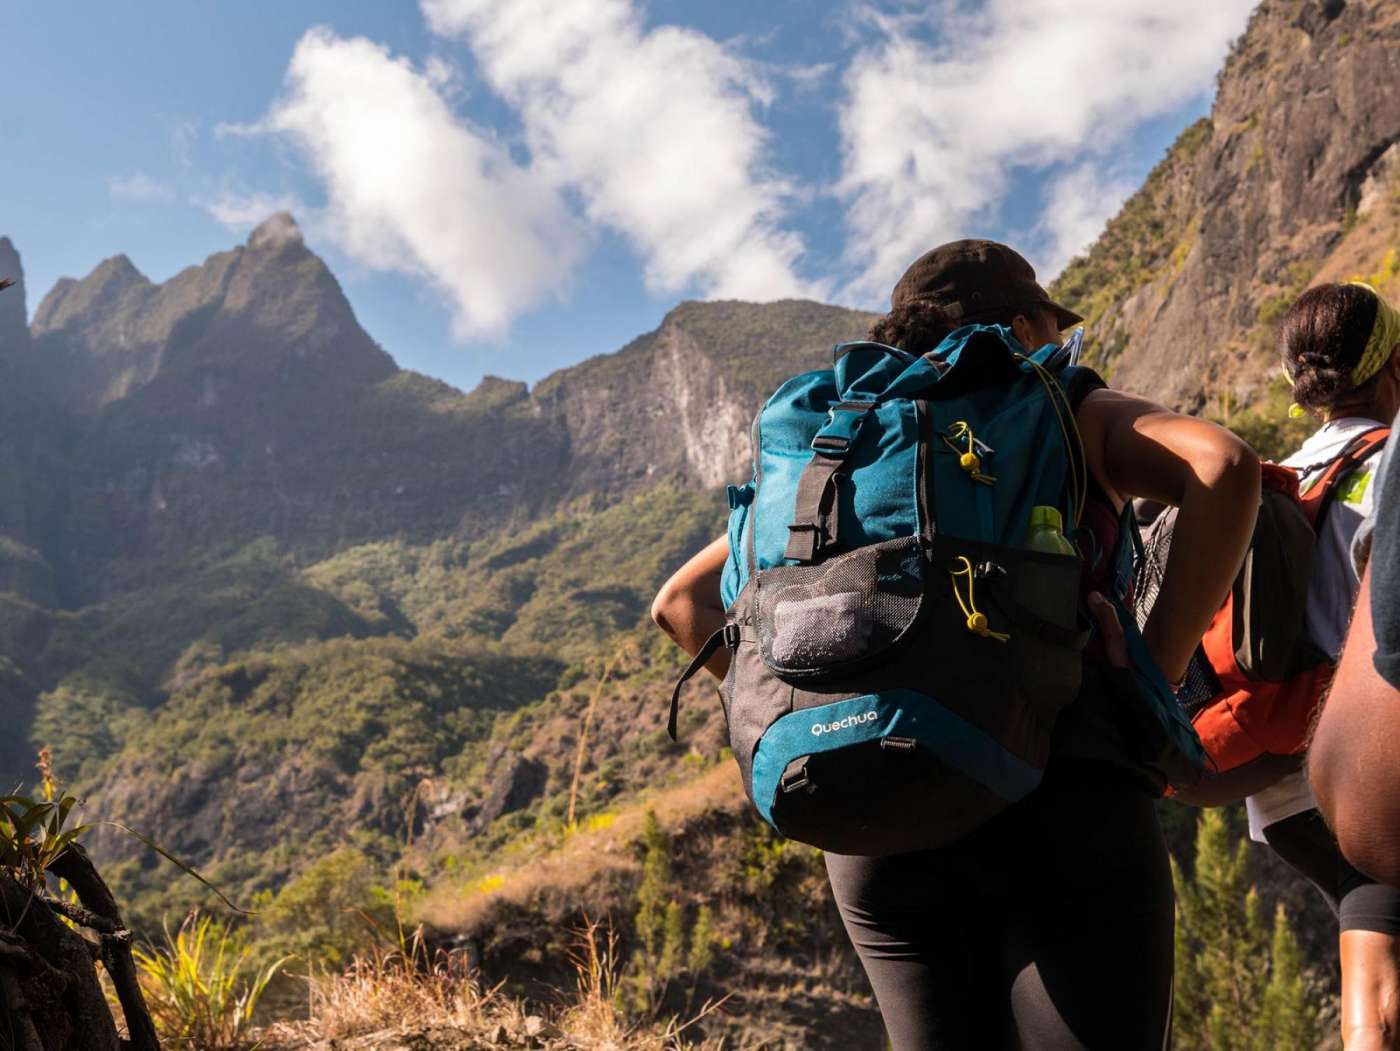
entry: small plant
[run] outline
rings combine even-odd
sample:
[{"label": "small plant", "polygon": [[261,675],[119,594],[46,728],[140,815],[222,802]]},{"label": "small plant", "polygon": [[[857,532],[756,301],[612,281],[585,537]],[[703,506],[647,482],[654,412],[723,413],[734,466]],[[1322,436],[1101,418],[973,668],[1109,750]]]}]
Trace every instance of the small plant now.
[{"label": "small plant", "polygon": [[71,796],[38,800],[18,795],[0,796],[0,865],[21,883],[36,891],[44,887],[47,870],[89,826],[83,825],[65,827],[77,800]]},{"label": "small plant", "polygon": [[210,916],[192,913],[173,936],[167,928],[164,947],[132,949],[145,998],[160,1035],[173,1047],[197,1051],[246,1051],[256,1045],[250,1034],[256,1007],[267,987],[287,961],[283,959],[248,977],[244,976],[251,952],[223,925]]}]

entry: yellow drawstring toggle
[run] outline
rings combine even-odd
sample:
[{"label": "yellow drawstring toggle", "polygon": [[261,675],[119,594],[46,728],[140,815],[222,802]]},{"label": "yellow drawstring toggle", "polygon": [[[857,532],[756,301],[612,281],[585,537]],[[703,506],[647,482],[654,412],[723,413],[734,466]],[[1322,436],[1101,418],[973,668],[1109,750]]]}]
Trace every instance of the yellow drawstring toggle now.
[{"label": "yellow drawstring toggle", "polygon": [[[977,610],[975,602],[975,574],[970,560],[965,556],[959,556],[957,561],[963,567],[956,570],[949,570],[954,596],[966,618],[966,627],[970,632],[984,638],[990,638],[1000,642],[1009,641],[1009,634],[991,631],[988,619],[985,614]],[[967,577],[967,598],[965,602],[958,588],[958,577]]]},{"label": "yellow drawstring toggle", "polygon": [[[943,436],[943,440],[948,447],[959,454],[959,465],[975,481],[989,485],[995,484],[995,477],[984,474],[981,470],[982,459],[977,452],[979,446],[989,453],[991,449],[977,441],[969,424],[965,421],[957,421],[952,424],[949,435]],[[965,437],[967,441],[966,451],[960,450],[955,442]]]}]

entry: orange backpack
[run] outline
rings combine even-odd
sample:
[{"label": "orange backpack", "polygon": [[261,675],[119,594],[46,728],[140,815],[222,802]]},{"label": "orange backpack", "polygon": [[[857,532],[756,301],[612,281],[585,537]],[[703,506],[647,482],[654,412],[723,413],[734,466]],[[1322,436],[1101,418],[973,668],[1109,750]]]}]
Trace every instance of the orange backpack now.
[{"label": "orange backpack", "polygon": [[[1173,793],[1185,803],[1212,806],[1236,801],[1275,782],[1283,774],[1300,767],[1313,719],[1335,668],[1330,657],[1306,639],[1303,630],[1314,548],[1322,521],[1346,475],[1382,447],[1390,431],[1380,426],[1353,439],[1338,456],[1324,464],[1298,469],[1263,463],[1261,503],[1254,534],[1233,588],[1205,634],[1177,694],[1211,760],[1213,771],[1199,785],[1177,787]],[[1136,590],[1138,619],[1143,623],[1157,593],[1176,518],[1176,509],[1167,509],[1150,528]],[[1320,471],[1301,495],[1299,479]]]}]

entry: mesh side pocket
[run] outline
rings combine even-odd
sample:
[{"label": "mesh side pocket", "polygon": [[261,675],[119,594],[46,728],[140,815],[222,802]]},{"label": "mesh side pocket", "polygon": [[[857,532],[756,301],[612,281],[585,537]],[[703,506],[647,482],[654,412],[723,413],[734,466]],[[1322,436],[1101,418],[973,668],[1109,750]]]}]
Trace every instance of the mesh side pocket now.
[{"label": "mesh side pocket", "polygon": [[907,537],[861,548],[814,566],[784,566],[758,574],[755,609],[761,655],[765,663],[776,672],[799,677],[844,671],[884,652],[903,637],[919,615],[924,591],[923,557],[918,537]]},{"label": "mesh side pocket", "polygon": [[1134,586],[1135,614],[1139,630],[1144,628],[1149,615],[1158,597],[1172,542],[1177,514],[1175,508],[1169,508],[1160,515],[1150,529],[1144,543],[1144,555],[1139,565]]},{"label": "mesh side pocket", "polygon": [[1202,650],[1198,648],[1188,665],[1181,688],[1177,692],[1177,698],[1189,717],[1193,718],[1198,712],[1220,696],[1223,688]]}]

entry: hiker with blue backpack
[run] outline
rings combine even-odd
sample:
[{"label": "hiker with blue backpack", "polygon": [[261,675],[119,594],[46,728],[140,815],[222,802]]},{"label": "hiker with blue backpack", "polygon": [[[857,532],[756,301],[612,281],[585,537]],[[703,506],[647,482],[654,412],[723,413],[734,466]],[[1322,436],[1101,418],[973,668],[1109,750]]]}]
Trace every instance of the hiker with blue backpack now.
[{"label": "hiker with blue backpack", "polygon": [[[783,834],[823,848],[836,905],[874,989],[894,1050],[935,1048],[1162,1048],[1170,1019],[1174,910],[1169,865],[1152,803],[1168,782],[1188,784],[1203,773],[1204,752],[1172,692],[1232,581],[1252,532],[1259,491],[1258,458],[1227,430],[1109,388],[1061,347],[1058,333],[1081,319],[1051,301],[1022,257],[994,241],[958,241],[932,250],[909,267],[868,339],[836,347],[833,366],[792,378],[769,399],[753,424],[754,479],[729,491],[730,529],[669,579],[653,605],[653,618],[695,657],[682,681],[705,666],[716,678],[743,784],[760,815]],[[1129,498],[1141,496],[1177,507],[1177,557],[1168,560],[1153,613],[1139,632],[1130,603],[1140,541]]]}]

